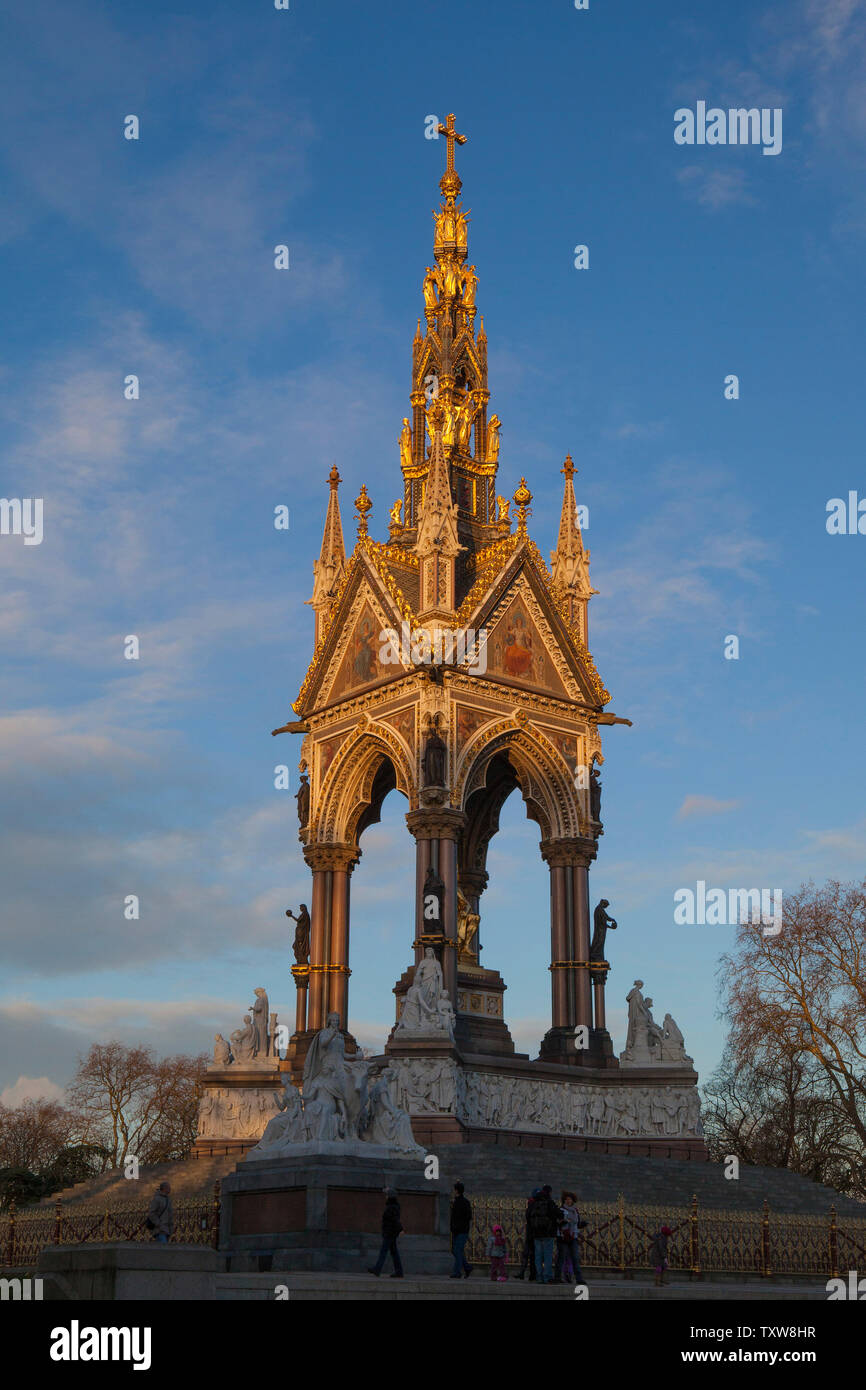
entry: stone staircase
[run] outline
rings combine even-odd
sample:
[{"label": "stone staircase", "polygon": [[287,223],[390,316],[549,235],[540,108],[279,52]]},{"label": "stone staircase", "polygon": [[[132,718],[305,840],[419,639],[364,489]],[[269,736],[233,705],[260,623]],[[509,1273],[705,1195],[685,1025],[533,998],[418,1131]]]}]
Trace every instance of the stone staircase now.
[{"label": "stone staircase", "polygon": [[562,1188],[574,1190],[580,1203],[616,1201],[620,1193],[629,1204],[685,1207],[696,1194],[701,1207],[738,1211],[760,1211],[765,1198],[772,1212],[826,1216],[834,1205],[838,1214],[866,1218],[866,1204],[841,1195],[834,1190],[788,1170],[741,1165],[738,1180],[726,1180],[723,1165],[710,1162],[617,1156],[594,1153],[558,1153],[547,1150],[522,1150],[487,1144],[470,1144],[439,1147],[440,1174],[452,1182],[458,1179],[465,1183],[467,1193],[516,1196],[528,1196],[533,1187],[549,1182],[557,1198]]},{"label": "stone staircase", "polygon": [[126,1179],[121,1170],[113,1169],[96,1177],[63,1189],[42,1200],[38,1206],[52,1208],[59,1197],[63,1204],[82,1204],[115,1207],[147,1205],[160,1181],[166,1180],[171,1184],[173,1201],[180,1201],[206,1198],[212,1195],[215,1181],[222,1179],[235,1170],[236,1157],[213,1157],[141,1167],[138,1180]]},{"label": "stone staircase", "polygon": [[[557,1197],[563,1187],[576,1191],[578,1202],[615,1202],[621,1192],[627,1204],[686,1207],[696,1194],[700,1207],[739,1211],[760,1211],[765,1198],[772,1212],[827,1216],[834,1205],[838,1215],[866,1217],[866,1205],[788,1170],[741,1166],[739,1180],[725,1180],[722,1165],[708,1162],[520,1149],[483,1143],[438,1146],[441,1175],[451,1182],[463,1180],[468,1193],[527,1197],[534,1186],[550,1183]],[[138,1181],[129,1181],[116,1169],[45,1198],[39,1206],[52,1208],[58,1197],[65,1203],[116,1207],[146,1204],[160,1181],[169,1180],[174,1201],[210,1198],[215,1182],[235,1171],[235,1157],[195,1158],[141,1169]]]}]

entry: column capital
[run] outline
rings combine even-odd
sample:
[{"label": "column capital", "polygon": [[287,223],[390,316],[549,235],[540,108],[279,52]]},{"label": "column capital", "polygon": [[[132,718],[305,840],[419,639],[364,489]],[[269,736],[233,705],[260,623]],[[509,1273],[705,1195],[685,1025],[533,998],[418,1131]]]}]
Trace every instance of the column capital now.
[{"label": "column capital", "polygon": [[360,859],[362,853],[358,847],[350,844],[315,842],[304,846],[303,855],[306,863],[313,871],[336,870],[351,871]]},{"label": "column capital", "polygon": [[563,837],[563,838],[543,840],[540,845],[541,857],[552,867],[579,867],[588,869],[598,853],[595,840],[588,837]]},{"label": "column capital", "polygon": [[426,807],[407,813],[406,818],[407,826],[416,839],[448,839],[456,841],[464,827],[466,820],[464,812],[448,807]]},{"label": "column capital", "polygon": [[480,896],[486,888],[489,880],[488,872],[483,869],[459,868],[458,873],[458,879],[461,889]]}]

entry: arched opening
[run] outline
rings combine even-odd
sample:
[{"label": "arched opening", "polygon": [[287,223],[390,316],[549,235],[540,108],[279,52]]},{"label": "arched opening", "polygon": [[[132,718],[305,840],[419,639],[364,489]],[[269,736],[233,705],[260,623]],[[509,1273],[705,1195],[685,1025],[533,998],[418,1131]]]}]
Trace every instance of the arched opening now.
[{"label": "arched opening", "polygon": [[404,817],[409,807],[407,796],[397,788],[397,772],[390,757],[382,755],[369,784],[369,802],[359,810],[353,835],[362,855],[352,875],[350,964],[351,975],[349,1030],[363,1050],[380,1054],[394,1022],[394,1005],[391,984],[405,968],[408,946],[412,939],[415,887],[415,874],[411,855],[406,852],[411,842]]},{"label": "arched opening", "polygon": [[[458,929],[460,986],[461,1013],[470,1017],[462,1023],[474,1035],[478,1030],[472,1005],[483,986],[495,986],[496,992],[479,994],[484,1008],[501,1008],[501,1043],[511,1034],[513,1021],[518,1024],[517,1048],[534,1054],[546,1024],[544,1006],[549,989],[549,879],[539,853],[539,830],[526,822],[540,820],[537,807],[521,785],[520,770],[505,746],[488,758],[483,782],[472,790],[465,802],[466,821],[458,860],[458,886],[464,907]],[[509,960],[509,978],[503,981],[496,966],[503,958]],[[480,988],[472,990],[473,978]]]}]

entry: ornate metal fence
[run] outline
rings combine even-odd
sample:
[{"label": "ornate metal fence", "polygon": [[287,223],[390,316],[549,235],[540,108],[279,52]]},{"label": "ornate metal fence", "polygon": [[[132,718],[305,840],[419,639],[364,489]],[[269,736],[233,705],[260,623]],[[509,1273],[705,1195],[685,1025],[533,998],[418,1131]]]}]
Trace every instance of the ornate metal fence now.
[{"label": "ornate metal fence", "polygon": [[[0,1266],[35,1267],[41,1249],[49,1245],[89,1242],[148,1241],[152,1237],[145,1224],[149,1205],[104,1207],[80,1203],[64,1204],[58,1200],[53,1210],[29,1208],[18,1214],[13,1205],[8,1213],[0,1215]],[[218,1246],[221,1186],[217,1181],[211,1199],[203,1198],[173,1202],[174,1223],[171,1241],[175,1243]]]},{"label": "ornate metal fence", "polygon": [[[840,1270],[866,1268],[866,1217],[844,1218],[840,1224],[834,1207],[826,1217],[772,1213],[765,1201],[761,1212],[745,1213],[700,1208],[696,1196],[688,1208],[626,1204],[622,1197],[614,1204],[587,1203],[580,1206],[580,1218],[588,1223],[581,1233],[580,1258],[582,1267],[630,1275],[633,1271],[650,1269],[649,1251],[655,1233],[665,1224],[673,1232],[668,1243],[669,1268],[697,1276],[705,1273],[765,1277],[778,1274],[838,1276]],[[486,1243],[493,1224],[500,1224],[505,1232],[509,1265],[519,1265],[524,1255],[526,1199],[494,1196],[472,1195],[473,1227],[466,1253],[471,1262],[484,1262]]]},{"label": "ornate metal fence", "polygon": [[[766,1202],[761,1212],[747,1213],[700,1209],[696,1198],[685,1208],[626,1204],[621,1196],[617,1203],[580,1205],[580,1216],[588,1223],[581,1233],[580,1257],[583,1268],[623,1273],[650,1269],[649,1250],[654,1235],[663,1224],[672,1230],[668,1248],[669,1268],[693,1275],[720,1273],[746,1276],[807,1275],[834,1277],[851,1269],[866,1270],[866,1217],[845,1217],[840,1224],[834,1207],[826,1217],[771,1213]],[[49,1244],[150,1240],[145,1224],[147,1205],[101,1208],[58,1201],[53,1210],[29,1208],[0,1215],[0,1266],[35,1267],[40,1250]],[[473,1226],[467,1253],[472,1262],[483,1263],[487,1239],[494,1223],[504,1226],[510,1266],[520,1264],[524,1250],[526,1198],[472,1195]],[[172,1242],[218,1246],[221,1184],[215,1183],[212,1199],[179,1200],[175,1203]]]}]

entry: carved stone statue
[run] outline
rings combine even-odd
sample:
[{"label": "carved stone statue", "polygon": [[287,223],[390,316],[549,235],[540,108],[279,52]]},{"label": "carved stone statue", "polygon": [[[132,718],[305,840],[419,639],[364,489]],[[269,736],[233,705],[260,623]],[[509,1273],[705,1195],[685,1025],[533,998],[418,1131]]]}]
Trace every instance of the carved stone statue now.
[{"label": "carved stone statue", "polygon": [[301,828],[305,827],[308,823],[309,819],[310,801],[310,788],[306,773],[301,773],[300,785],[296,794],[297,807],[299,824]]},{"label": "carved stone statue", "polygon": [[609,900],[601,899],[594,911],[594,930],[590,950],[590,962],[595,963],[605,962],[605,944],[607,930],[617,928],[617,922],[608,915],[606,910],[609,905]]},{"label": "carved stone statue", "polygon": [[305,1060],[303,1086],[305,1122],[309,1139],[357,1138],[361,1116],[367,1099],[367,1067],[362,1060],[348,1062],[345,1056],[345,1043],[338,1013],[330,1013],[327,1018],[326,1027],[318,1032],[311,1043]]},{"label": "carved stone statue", "polygon": [[219,1031],[215,1036],[213,1059],[214,1065],[224,1067],[230,1065],[232,1058],[231,1050],[228,1043]]},{"label": "carved stone statue", "polygon": [[412,467],[412,433],[408,417],[403,417],[403,425],[400,438],[400,456],[401,468],[406,469]]},{"label": "carved stone statue", "polygon": [[426,1036],[444,1034],[453,1042],[453,1008],[444,987],[442,970],[432,948],[428,946],[425,950],[424,958],[415,968],[413,982],[405,996],[402,1012],[395,1029],[395,1037],[402,1033]]},{"label": "carved stone statue", "polygon": [[656,1023],[652,1014],[653,998],[642,996],[643,981],[635,981],[635,987],[628,993],[629,1017],[626,1047],[619,1057],[621,1066],[692,1066],[692,1059],[686,1055],[682,1034],[670,1015],[666,1015],[663,1028]]},{"label": "carved stone statue", "polygon": [[242,1064],[253,1060],[256,1038],[256,1032],[250,1014],[244,1014],[244,1028],[233,1031],[230,1036],[231,1042],[231,1050],[236,1064]]},{"label": "carved stone statue", "polygon": [[424,785],[428,787],[446,787],[447,746],[439,734],[436,723],[432,723],[426,740],[422,763]]},{"label": "carved stone statue", "polygon": [[310,947],[310,917],[306,904],[300,904],[299,913],[296,918],[291,910],[286,910],[286,916],[297,922],[293,943],[293,950],[297,965],[305,965],[309,963]]},{"label": "carved stone statue", "polygon": [[[420,1155],[425,1151],[412,1138],[410,1119],[391,1093],[399,1087],[399,1079],[388,1068],[371,1088],[368,1082],[368,1063],[362,1059],[347,1059],[339,1014],[330,1013],[325,1027],[314,1036],[305,1060],[302,1096],[286,1077],[282,1077],[284,1095],[275,1099],[281,1113],[269,1122],[262,1138],[247,1159],[271,1159],[293,1153],[301,1145],[312,1145],[312,1151],[335,1152],[324,1146],[339,1145],[341,1153],[370,1154],[383,1150]],[[227,1126],[246,1123],[242,1115],[235,1121],[228,1115]]]},{"label": "carved stone statue", "polygon": [[407,1112],[399,1108],[392,1097],[392,1088],[397,1082],[396,1072],[387,1066],[369,1089],[367,1117],[363,1129],[363,1136],[366,1141],[384,1145],[399,1152],[422,1156],[426,1151],[415,1141],[412,1131],[411,1120]]},{"label": "carved stone statue", "polygon": [[251,1007],[255,1034],[255,1041],[253,1055],[262,1058],[268,1057],[269,1049],[269,1040],[267,1027],[269,1012],[269,1002],[267,994],[263,987],[259,987],[254,990],[255,1002]]},{"label": "carved stone statue", "polygon": [[600,815],[601,809],[601,785],[598,765],[593,763],[590,772],[590,806],[592,819],[599,824],[601,823]]},{"label": "carved stone statue", "polygon": [[645,997],[644,1002],[644,1008],[647,1044],[650,1052],[655,1060],[662,1060],[663,1031],[654,1021],[651,1010],[653,1003],[652,997]]},{"label": "carved stone statue", "polygon": [[636,979],[633,987],[626,997],[628,1005],[628,1024],[625,1054],[629,1054],[634,1047],[638,1036],[638,1031],[643,1019],[643,997],[641,993],[644,981]]},{"label": "carved stone statue", "polygon": [[280,1112],[268,1122],[262,1137],[251,1153],[263,1157],[276,1156],[275,1151],[283,1149],[289,1145],[304,1142],[305,1134],[303,1114],[300,1094],[285,1074],[282,1078],[283,1095],[275,1098]]},{"label": "carved stone statue", "polygon": [[[500,448],[500,435],[501,423],[498,415],[494,414],[488,422],[487,435],[487,463],[497,464]],[[501,515],[501,508],[499,520],[508,519]]]},{"label": "carved stone statue", "polygon": [[667,1013],[664,1018],[663,1026],[662,1057],[664,1061],[690,1063],[692,1059],[686,1055],[683,1034],[671,1015]]}]

